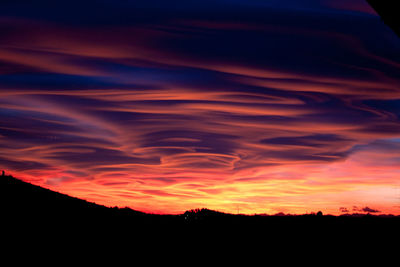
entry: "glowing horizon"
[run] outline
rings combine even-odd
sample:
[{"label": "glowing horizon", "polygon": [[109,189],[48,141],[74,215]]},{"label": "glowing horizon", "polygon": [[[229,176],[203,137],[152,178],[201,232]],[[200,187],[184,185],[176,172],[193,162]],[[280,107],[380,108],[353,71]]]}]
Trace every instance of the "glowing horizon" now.
[{"label": "glowing horizon", "polygon": [[0,80],[0,168],[26,181],[63,193],[108,206],[128,207],[150,213],[175,214],[196,208],[206,208],[231,213],[260,214],[321,212],[334,215],[357,212],[400,215],[400,39],[388,29],[364,0],[285,1],[226,0],[193,2],[153,0],[138,4],[133,1],[60,1],[57,7],[45,0],[20,5],[6,3],[0,13]]}]

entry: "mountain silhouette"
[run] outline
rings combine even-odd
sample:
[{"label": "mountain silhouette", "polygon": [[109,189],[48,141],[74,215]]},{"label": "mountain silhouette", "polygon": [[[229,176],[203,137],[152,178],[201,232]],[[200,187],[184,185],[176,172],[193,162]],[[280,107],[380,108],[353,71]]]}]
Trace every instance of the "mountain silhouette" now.
[{"label": "mountain silhouette", "polygon": [[[83,258],[92,262],[103,261],[105,256],[114,263],[122,260],[133,264],[144,261],[146,265],[157,261],[161,264],[172,263],[189,264],[201,262],[215,262],[215,256],[225,258],[225,262],[236,259],[238,254],[251,255],[256,254],[263,257],[270,255],[280,255],[286,257],[294,257],[291,253],[319,255],[328,251],[336,253],[338,248],[345,253],[352,253],[357,249],[370,249],[375,246],[382,247],[388,246],[398,239],[400,221],[398,216],[382,217],[369,215],[347,216],[327,216],[320,213],[308,215],[287,215],[281,214],[274,216],[259,215],[252,216],[236,215],[205,209],[192,209],[180,215],[158,215],[142,213],[128,208],[110,208],[36,186],[8,176],[0,176],[1,222],[2,243],[6,248],[3,252],[4,256],[13,255],[12,259],[26,258],[31,262],[35,259],[41,262],[47,257],[64,262],[64,257],[81,263]],[[59,259],[56,255],[63,255]]]},{"label": "mountain silhouette", "polygon": [[380,16],[385,24],[388,25],[400,38],[400,17],[399,2],[397,1],[374,0],[373,0],[367,0],[367,1],[371,6]]},{"label": "mountain silhouette", "polygon": [[150,225],[153,223],[164,223],[175,216],[164,216],[148,214],[133,210],[129,208],[108,207],[90,202],[74,197],[37,186],[3,174],[0,178],[0,199],[2,206],[3,221],[14,227],[16,226],[29,225],[36,227],[40,227],[47,223],[49,228],[62,226],[73,227],[79,225],[94,225],[111,226],[119,225],[119,227],[131,225],[136,226]]},{"label": "mountain silhouette", "polygon": [[204,243],[211,247],[220,244],[230,245],[239,242],[249,244],[255,240],[267,240],[271,246],[285,245],[289,240],[299,242],[310,239],[314,242],[322,242],[340,239],[351,236],[357,240],[363,240],[372,236],[382,238],[399,235],[400,216],[349,215],[343,216],[336,216],[324,215],[320,212],[306,215],[290,215],[278,214],[273,216],[265,215],[237,215],[205,209],[194,209],[178,215],[161,215],[144,213],[127,208],[107,207],[46,189],[17,179],[11,176],[2,175],[0,179],[0,195],[2,226],[3,232],[12,233],[9,242],[30,241],[32,246],[36,245],[37,240],[46,240],[50,242],[66,244],[70,241],[76,245],[76,240],[86,240],[89,246],[95,246],[99,243],[115,244],[129,241],[141,246],[159,246],[158,250],[168,248],[177,242],[183,247],[197,246]]}]

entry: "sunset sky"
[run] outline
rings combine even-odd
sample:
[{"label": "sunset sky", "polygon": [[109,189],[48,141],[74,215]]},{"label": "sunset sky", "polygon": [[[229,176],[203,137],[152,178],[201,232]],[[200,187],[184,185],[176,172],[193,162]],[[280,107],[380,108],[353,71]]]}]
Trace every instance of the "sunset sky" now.
[{"label": "sunset sky", "polygon": [[0,168],[16,177],[43,187],[108,206],[119,206],[152,213],[175,214],[194,208],[207,208],[225,212],[252,214],[274,214],[279,212],[297,214],[320,211],[336,215],[350,213],[400,214],[400,39],[382,21],[364,0],[88,0],[46,0],[28,1],[2,0],[0,6]]}]

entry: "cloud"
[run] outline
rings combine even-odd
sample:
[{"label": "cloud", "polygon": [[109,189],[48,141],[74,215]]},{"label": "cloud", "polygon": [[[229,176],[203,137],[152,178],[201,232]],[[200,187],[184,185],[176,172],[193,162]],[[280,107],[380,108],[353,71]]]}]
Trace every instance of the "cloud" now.
[{"label": "cloud", "polygon": [[381,211],[374,209],[372,209],[368,207],[364,207],[363,209],[362,207],[362,211],[370,213],[378,213]]},{"label": "cloud", "polygon": [[344,213],[348,213],[350,211],[345,207],[341,207],[339,208],[340,212]]},{"label": "cloud", "polygon": [[353,211],[359,212],[374,213],[378,213],[382,212],[376,209],[369,208],[368,206],[362,208],[356,207],[358,206],[353,206]]},{"label": "cloud", "polygon": [[[91,0],[76,7],[76,0],[56,4],[45,1],[17,5],[9,0],[0,11],[0,129],[1,167],[28,180],[95,201],[149,210],[157,206],[158,211],[179,211],[206,205],[210,208],[233,210],[241,203],[246,211],[279,212],[271,208],[276,205],[291,213],[304,213],[306,209],[302,203],[316,203],[315,210],[338,206],[336,197],[363,186],[392,186],[397,177],[398,143],[400,128],[398,102],[400,98],[398,41],[390,31],[358,1],[351,4],[340,1],[227,1],[175,2],[153,1],[143,3],[124,1],[97,1],[95,11]],[[323,200],[311,202],[317,197]]]}]

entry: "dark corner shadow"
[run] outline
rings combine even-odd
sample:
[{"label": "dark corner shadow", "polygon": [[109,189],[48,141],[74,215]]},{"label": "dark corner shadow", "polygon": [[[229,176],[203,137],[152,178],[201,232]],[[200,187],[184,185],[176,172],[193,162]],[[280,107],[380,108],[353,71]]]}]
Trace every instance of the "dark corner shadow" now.
[{"label": "dark corner shadow", "polygon": [[388,25],[400,38],[400,12],[399,8],[400,6],[400,2],[395,0],[394,1],[378,0],[367,0],[367,1],[370,5],[378,14],[382,19],[385,24]]},{"label": "dark corner shadow", "polygon": [[342,234],[346,232],[353,234],[357,231],[361,233],[368,233],[375,229],[384,229],[390,231],[398,231],[400,223],[400,216],[387,215],[351,214],[339,216],[323,215],[321,212],[303,215],[286,215],[281,213],[274,215],[251,215],[231,214],[205,209],[194,209],[178,215],[161,215],[145,213],[128,208],[107,207],[46,189],[20,180],[3,173],[0,179],[0,195],[2,206],[2,219],[9,228],[26,231],[51,231],[64,233],[80,231],[97,235],[98,233],[124,236],[129,235],[137,237],[141,235],[199,235],[199,233],[213,234],[239,237],[260,236],[269,237],[303,235],[308,236],[313,235]]}]

